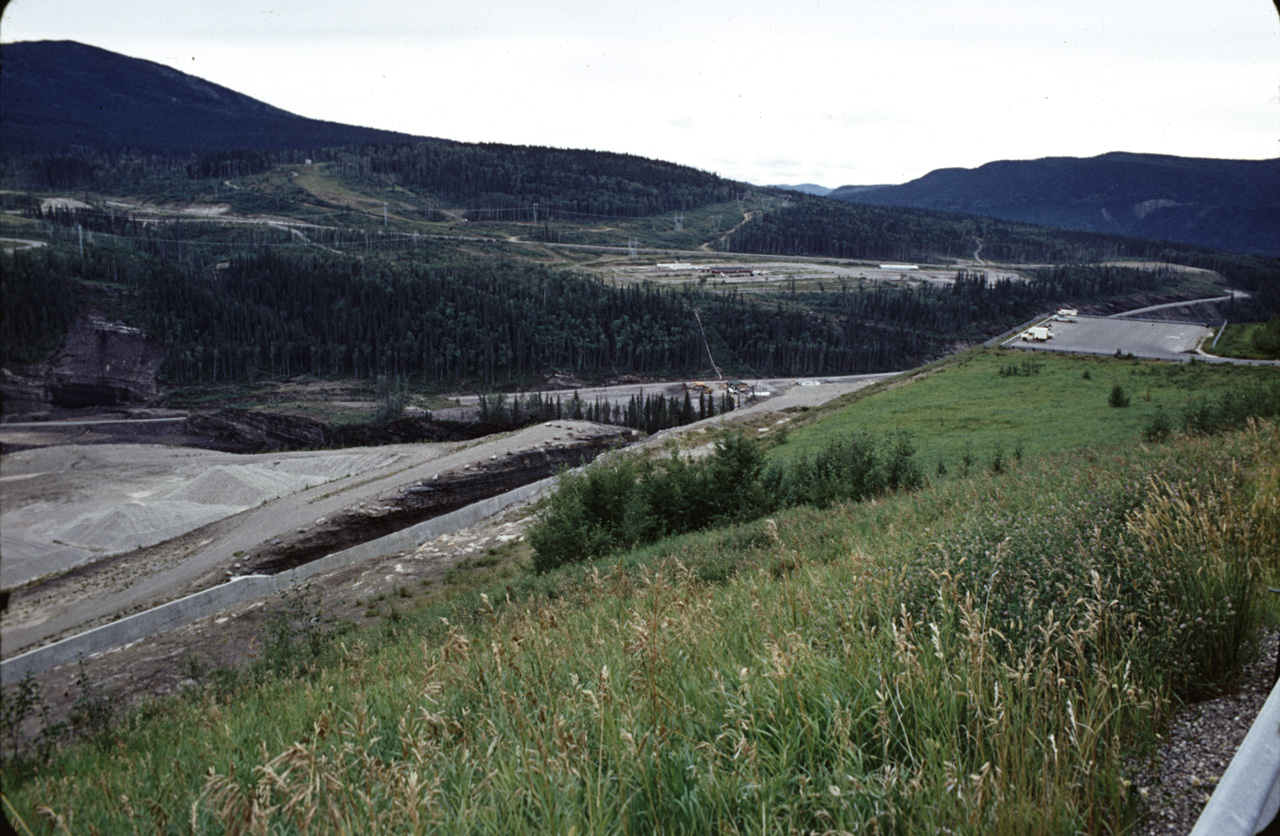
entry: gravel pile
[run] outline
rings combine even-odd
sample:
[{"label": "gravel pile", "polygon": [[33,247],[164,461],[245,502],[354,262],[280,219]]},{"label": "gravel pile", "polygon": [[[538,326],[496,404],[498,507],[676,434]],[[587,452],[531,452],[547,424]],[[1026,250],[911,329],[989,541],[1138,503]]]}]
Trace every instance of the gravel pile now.
[{"label": "gravel pile", "polygon": [[305,478],[294,474],[283,473],[259,466],[217,466],[207,470],[167,496],[169,500],[186,501],[216,506],[237,506],[241,509],[250,507],[266,500],[291,493],[305,485]]},{"label": "gravel pile", "polygon": [[147,502],[131,501],[107,510],[85,514],[61,530],[58,536],[59,541],[104,554],[112,554],[158,543],[239,511],[241,507],[186,501],[163,501]]},{"label": "gravel pile", "polygon": [[346,477],[381,472],[399,465],[402,460],[428,460],[451,449],[441,445],[415,445],[411,456],[400,446],[349,450],[242,455],[175,447],[112,444],[83,446],[69,445],[17,452],[4,457],[4,476],[0,484],[0,546],[4,559],[0,567],[0,586],[17,586],[34,578],[106,556],[153,545],[266,502]]}]

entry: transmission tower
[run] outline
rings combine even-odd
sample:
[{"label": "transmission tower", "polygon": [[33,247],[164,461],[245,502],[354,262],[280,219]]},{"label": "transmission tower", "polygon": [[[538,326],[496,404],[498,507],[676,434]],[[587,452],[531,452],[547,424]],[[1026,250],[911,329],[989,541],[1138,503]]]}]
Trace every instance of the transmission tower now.
[{"label": "transmission tower", "polygon": [[685,218],[683,214],[679,214],[674,217],[674,230],[678,232],[682,231]]},{"label": "transmission tower", "polygon": [[638,256],[639,243],[638,239],[633,238],[628,241],[629,258],[635,260]]}]

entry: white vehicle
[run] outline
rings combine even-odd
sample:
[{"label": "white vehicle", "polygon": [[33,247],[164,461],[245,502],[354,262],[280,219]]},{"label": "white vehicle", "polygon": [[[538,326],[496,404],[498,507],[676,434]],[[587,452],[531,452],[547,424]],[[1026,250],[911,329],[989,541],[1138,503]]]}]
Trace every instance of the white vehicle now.
[{"label": "white vehicle", "polygon": [[1047,341],[1051,336],[1049,328],[1044,326],[1033,327],[1022,333],[1021,338],[1024,341]]}]

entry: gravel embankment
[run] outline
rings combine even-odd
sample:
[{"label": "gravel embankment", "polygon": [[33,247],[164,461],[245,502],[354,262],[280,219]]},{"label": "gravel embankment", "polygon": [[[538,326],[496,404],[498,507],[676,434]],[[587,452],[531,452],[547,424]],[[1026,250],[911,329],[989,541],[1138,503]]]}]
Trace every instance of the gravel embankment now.
[{"label": "gravel embankment", "polygon": [[1204,807],[1271,691],[1275,668],[1275,655],[1280,629],[1266,634],[1261,643],[1262,653],[1258,661],[1245,667],[1240,690],[1216,698],[1184,706],[1174,717],[1164,742],[1152,763],[1142,765],[1130,778],[1148,806],[1149,814],[1134,832],[1134,836],[1164,836],[1168,834],[1189,834]]}]

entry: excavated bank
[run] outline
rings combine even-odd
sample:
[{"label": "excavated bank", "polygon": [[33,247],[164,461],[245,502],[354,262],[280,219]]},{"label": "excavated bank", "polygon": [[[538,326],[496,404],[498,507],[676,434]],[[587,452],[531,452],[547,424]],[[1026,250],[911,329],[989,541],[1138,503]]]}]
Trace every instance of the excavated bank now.
[{"label": "excavated bank", "polygon": [[478,465],[475,469],[447,474],[402,487],[397,496],[380,498],[378,503],[346,510],[309,529],[277,538],[270,544],[246,556],[241,571],[246,574],[276,574],[305,564],[338,550],[373,540],[552,475],[562,469],[587,463],[601,452],[632,438],[627,430],[614,434],[595,436],[570,445],[519,452]]}]

